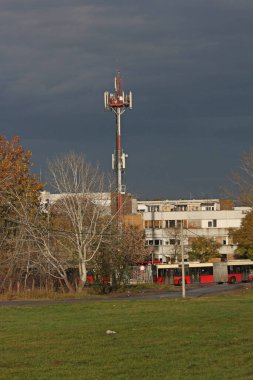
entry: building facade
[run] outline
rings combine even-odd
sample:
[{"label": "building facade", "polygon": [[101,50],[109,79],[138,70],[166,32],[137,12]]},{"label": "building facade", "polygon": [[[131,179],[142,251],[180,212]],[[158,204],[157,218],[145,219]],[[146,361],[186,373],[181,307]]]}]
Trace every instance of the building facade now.
[{"label": "building facade", "polygon": [[[123,222],[127,225],[134,225],[139,229],[144,228],[146,244],[151,248],[152,258],[158,260],[162,263],[172,263],[181,261],[181,241],[183,241],[185,259],[191,247],[192,242],[198,237],[204,237],[212,239],[221,245],[220,252],[224,259],[232,259],[236,248],[236,244],[229,235],[230,228],[240,228],[242,219],[252,209],[248,207],[235,207],[232,201],[219,199],[179,200],[158,200],[138,201],[130,195],[126,199],[124,206],[124,215]],[[88,195],[94,203],[97,203],[104,207],[106,214],[115,214],[115,209],[114,205],[115,197],[113,193],[93,193]],[[68,194],[53,194],[45,191],[41,193],[41,206],[46,211],[48,206],[53,204]]]},{"label": "building facade", "polygon": [[[51,193],[48,191],[42,191],[40,195],[41,208],[45,211],[47,211],[48,206],[51,206],[65,197],[70,196],[77,196],[89,198],[91,202],[100,206],[105,209],[105,213],[115,215],[117,214],[116,201],[116,192],[108,192],[86,193],[75,194],[67,193],[63,193],[59,194]],[[123,216],[133,215],[137,215],[137,200],[131,194],[127,193],[122,196],[123,203],[122,206],[122,212]]]},{"label": "building facade", "polygon": [[181,260],[181,240],[183,241],[184,251],[186,257],[193,241],[198,237],[204,237],[212,239],[221,245],[220,254],[226,259],[233,258],[236,246],[229,235],[229,228],[239,228],[242,220],[250,209],[246,207],[234,207],[232,201],[216,199],[202,199],[200,200],[183,200],[143,201],[138,201],[138,211],[142,216],[146,242],[148,246],[152,247],[152,251],[153,259],[157,259],[164,263],[177,262]]}]

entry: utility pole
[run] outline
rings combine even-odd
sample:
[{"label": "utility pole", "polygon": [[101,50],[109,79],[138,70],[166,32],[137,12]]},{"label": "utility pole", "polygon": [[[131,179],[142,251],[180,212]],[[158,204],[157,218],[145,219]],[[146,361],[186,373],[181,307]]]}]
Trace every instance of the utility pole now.
[{"label": "utility pole", "polygon": [[184,251],[184,243],[183,226],[183,220],[181,220],[181,260],[182,278],[182,298],[185,298],[186,294],[185,293],[185,274]]},{"label": "utility pole", "polygon": [[116,174],[116,209],[118,217],[118,223],[121,224],[123,215],[123,196],[125,193],[125,186],[122,182],[122,176],[125,170],[126,166],[126,159],[128,155],[124,153],[121,144],[121,115],[125,112],[127,108],[132,109],[132,92],[130,91],[128,95],[124,93],[123,88],[123,83],[122,78],[119,71],[116,74],[114,82],[115,86],[115,93],[109,93],[107,90],[104,94],[104,106],[106,110],[110,110],[115,113],[116,121],[116,147],[115,151],[112,155],[112,168]]}]

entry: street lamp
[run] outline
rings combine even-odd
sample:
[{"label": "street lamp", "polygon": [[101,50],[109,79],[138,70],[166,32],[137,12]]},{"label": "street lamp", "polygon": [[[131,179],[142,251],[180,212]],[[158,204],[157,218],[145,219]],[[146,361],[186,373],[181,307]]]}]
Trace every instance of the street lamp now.
[{"label": "street lamp", "polygon": [[184,256],[184,244],[183,227],[183,220],[181,220],[181,257],[182,281],[182,298],[185,298],[186,294],[185,293],[185,273]]}]

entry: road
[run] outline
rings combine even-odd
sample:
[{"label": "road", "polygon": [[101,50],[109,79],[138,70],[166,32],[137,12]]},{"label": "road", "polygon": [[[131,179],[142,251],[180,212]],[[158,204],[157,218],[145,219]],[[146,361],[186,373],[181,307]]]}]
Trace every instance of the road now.
[{"label": "road", "polygon": [[[168,292],[160,291],[162,292],[143,291],[143,293],[135,294],[114,295],[110,295],[105,298],[98,299],[98,298],[75,299],[55,300],[10,300],[0,301],[0,307],[21,307],[25,306],[29,307],[36,306],[55,305],[60,304],[71,304],[87,302],[100,302],[117,301],[126,300],[130,301],[137,300],[150,300],[172,298],[181,298],[181,293],[179,288],[178,291],[172,291]],[[233,292],[242,290],[246,288],[250,288],[252,286],[250,284],[241,283],[237,284],[221,284],[219,285],[215,284],[196,287],[186,287],[186,296],[191,298]]]},{"label": "road", "polygon": [[[237,284],[217,284],[207,285],[196,287],[186,287],[186,297],[190,298],[199,297],[224,293],[239,291],[249,287],[252,285],[243,283],[239,283]],[[131,297],[128,298],[135,299],[150,299],[173,298],[181,298],[181,290],[174,292],[162,292],[159,294],[153,294],[139,295]]]}]

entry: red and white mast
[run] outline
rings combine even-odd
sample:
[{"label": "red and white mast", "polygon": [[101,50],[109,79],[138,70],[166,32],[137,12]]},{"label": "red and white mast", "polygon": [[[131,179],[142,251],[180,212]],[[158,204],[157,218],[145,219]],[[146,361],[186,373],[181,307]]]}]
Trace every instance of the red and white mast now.
[{"label": "red and white mast", "polygon": [[127,108],[132,109],[132,94],[131,90],[127,96],[123,90],[123,82],[119,70],[116,74],[114,81],[115,87],[115,93],[110,93],[106,91],[104,94],[104,105],[106,110],[110,110],[115,113],[116,119],[116,148],[115,152],[112,156],[112,168],[116,174],[116,203],[118,219],[119,223],[123,222],[122,221],[123,209],[123,205],[122,196],[125,192],[125,185],[123,185],[122,177],[126,167],[126,159],[128,156],[123,151],[121,144],[121,115],[125,112]]}]

